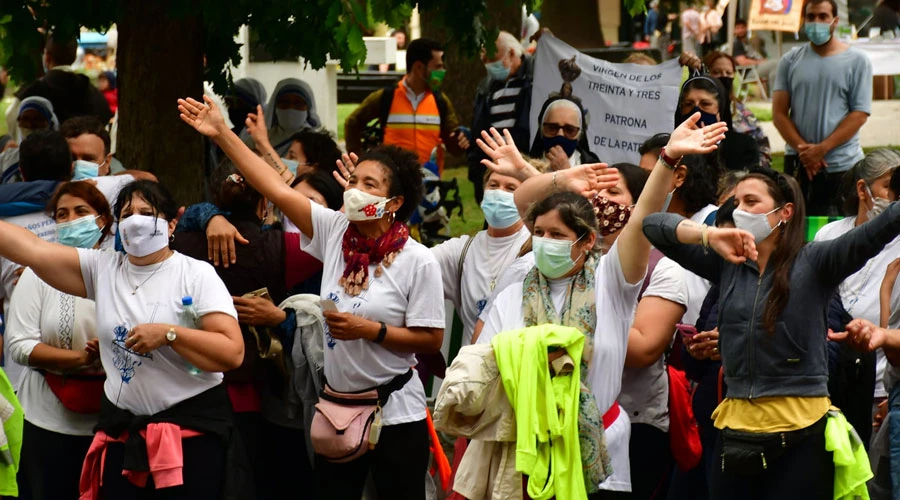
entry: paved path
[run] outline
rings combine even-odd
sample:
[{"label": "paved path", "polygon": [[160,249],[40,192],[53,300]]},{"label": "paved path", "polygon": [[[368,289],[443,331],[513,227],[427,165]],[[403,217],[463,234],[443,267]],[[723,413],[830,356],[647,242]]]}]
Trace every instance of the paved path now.
[{"label": "paved path", "polygon": [[[860,132],[861,143],[863,147],[893,146],[900,147],[900,100],[885,100],[873,101],[872,114]],[[785,143],[772,122],[762,122],[762,127],[769,138],[771,147],[773,152],[783,152]],[[760,105],[765,103],[754,103],[754,106]]]}]

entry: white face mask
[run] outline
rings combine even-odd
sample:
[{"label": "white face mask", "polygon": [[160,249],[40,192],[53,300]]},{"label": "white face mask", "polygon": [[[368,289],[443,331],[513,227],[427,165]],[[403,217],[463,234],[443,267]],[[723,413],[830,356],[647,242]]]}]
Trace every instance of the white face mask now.
[{"label": "white face mask", "polygon": [[352,188],[343,193],[345,215],[349,221],[364,221],[381,219],[385,214],[385,209],[386,205],[392,198],[388,198],[367,193],[356,188]]},{"label": "white face mask", "polygon": [[782,209],[784,207],[778,207],[767,213],[761,214],[752,213],[739,209],[734,210],[733,215],[735,226],[739,229],[744,230],[752,234],[757,245],[766,239],[772,232],[776,228],[784,221],[781,221],[774,227],[769,225],[768,215]]},{"label": "white face mask", "polygon": [[149,255],[166,247],[169,241],[168,228],[168,221],[160,217],[134,214],[119,222],[118,227],[124,249],[130,255],[136,257],[143,257]]},{"label": "white face mask", "polygon": [[891,203],[890,200],[883,198],[874,196],[869,186],[866,184],[866,191],[873,205],[872,208],[867,211],[866,215],[868,220],[872,220],[883,212],[888,208]]},{"label": "white face mask", "polygon": [[276,109],[275,111],[278,124],[280,127],[286,130],[295,130],[303,128],[307,126],[308,112],[294,109]]}]

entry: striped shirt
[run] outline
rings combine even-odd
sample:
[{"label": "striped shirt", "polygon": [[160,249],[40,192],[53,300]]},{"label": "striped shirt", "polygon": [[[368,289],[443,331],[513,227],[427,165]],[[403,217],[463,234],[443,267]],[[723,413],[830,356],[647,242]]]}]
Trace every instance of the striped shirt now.
[{"label": "striped shirt", "polygon": [[526,82],[524,78],[520,77],[515,77],[505,81],[496,81],[491,83],[491,88],[489,104],[491,126],[501,130],[505,128],[510,128],[515,126],[518,112],[515,108],[520,93]]}]

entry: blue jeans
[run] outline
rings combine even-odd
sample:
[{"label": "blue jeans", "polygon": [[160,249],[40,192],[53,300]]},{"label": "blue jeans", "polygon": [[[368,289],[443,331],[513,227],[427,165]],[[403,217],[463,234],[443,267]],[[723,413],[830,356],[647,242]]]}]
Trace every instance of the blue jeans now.
[{"label": "blue jeans", "polygon": [[887,418],[889,434],[890,470],[893,500],[900,500],[900,384],[895,384],[891,390],[888,401],[888,407],[889,409]]}]

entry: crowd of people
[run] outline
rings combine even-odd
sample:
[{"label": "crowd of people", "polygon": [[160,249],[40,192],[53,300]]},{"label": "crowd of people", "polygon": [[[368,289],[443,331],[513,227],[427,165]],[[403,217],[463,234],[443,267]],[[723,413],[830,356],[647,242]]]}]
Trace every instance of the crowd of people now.
[{"label": "crowd of people", "polygon": [[[900,492],[899,441],[900,291],[893,286],[900,271],[900,152],[885,147],[863,154],[857,133],[871,111],[871,63],[834,37],[837,9],[833,0],[809,0],[803,9],[810,42],[784,55],[773,72],[775,125],[788,144],[783,173],[771,169],[774,151],[754,116],[733,92],[737,67],[767,64],[748,47],[731,54],[717,50],[716,5],[681,16],[684,26],[696,26],[695,51],[681,58],[689,73],[662,133],[646,137],[633,163],[604,164],[587,139],[590,113],[577,97],[559,94],[533,103],[534,58],[515,36],[504,31],[482,55],[485,76],[470,102],[452,102],[440,89],[447,71],[440,42],[423,37],[406,43],[405,77],[366,98],[345,122],[345,149],[321,125],[314,87],[296,78],[281,79],[271,95],[253,78],[238,79],[223,99],[186,97],[173,104],[184,123],[208,140],[208,201],[184,208],[148,169],[130,171],[115,158],[109,130],[114,119],[115,73],[104,74],[100,90],[71,70],[76,42],[47,38],[44,77],[17,90],[9,140],[0,156],[0,292],[3,303],[3,367],[0,376],[0,495],[30,499],[102,498],[317,499],[669,499],[892,498]],[[466,161],[485,229],[429,247],[416,239],[429,176],[439,179],[451,156]],[[448,303],[463,326],[458,353],[445,358]],[[810,215],[845,215],[808,240],[806,218]],[[647,27],[672,19],[653,1]],[[441,381],[434,400],[425,397],[431,374]],[[455,110],[472,106],[472,124],[461,124]],[[441,436],[454,438],[449,462]]]}]

